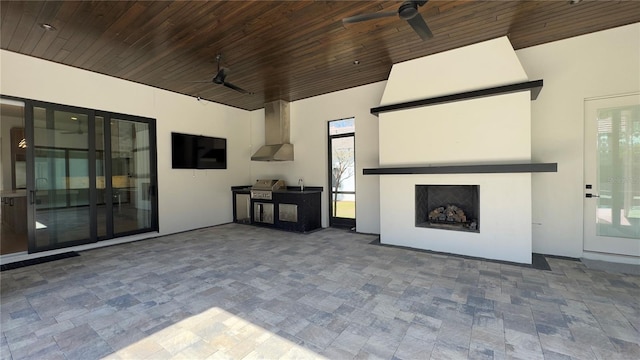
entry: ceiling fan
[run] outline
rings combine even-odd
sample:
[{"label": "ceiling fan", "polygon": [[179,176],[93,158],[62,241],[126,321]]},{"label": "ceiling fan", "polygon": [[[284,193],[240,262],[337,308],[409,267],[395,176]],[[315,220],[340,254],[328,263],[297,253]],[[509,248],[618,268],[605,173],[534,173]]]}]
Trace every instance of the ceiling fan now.
[{"label": "ceiling fan", "polygon": [[230,83],[226,81],[227,73],[225,68],[221,68],[220,64],[222,56],[221,54],[217,54],[216,58],[218,69],[216,75],[209,81],[194,81],[197,83],[207,83],[212,82],[215,84],[222,85],[226,87],[241,93],[246,94],[253,94],[252,92],[248,91]]},{"label": "ceiling fan", "polygon": [[420,13],[418,12],[418,8],[426,4],[428,0],[423,1],[404,1],[400,6],[396,12],[382,12],[357,15],[342,19],[343,23],[353,23],[371,20],[398,15],[401,19],[406,20],[413,29],[420,37],[423,40],[431,39],[433,35]]}]

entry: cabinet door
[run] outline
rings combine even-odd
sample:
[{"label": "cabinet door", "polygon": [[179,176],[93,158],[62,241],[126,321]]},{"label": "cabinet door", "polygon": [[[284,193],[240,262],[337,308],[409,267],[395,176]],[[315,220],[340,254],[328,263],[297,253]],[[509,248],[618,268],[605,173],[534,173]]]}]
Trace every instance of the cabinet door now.
[{"label": "cabinet door", "polygon": [[288,222],[295,222],[294,223],[298,221],[298,205],[292,204],[288,204],[280,203],[278,206],[278,220]]}]

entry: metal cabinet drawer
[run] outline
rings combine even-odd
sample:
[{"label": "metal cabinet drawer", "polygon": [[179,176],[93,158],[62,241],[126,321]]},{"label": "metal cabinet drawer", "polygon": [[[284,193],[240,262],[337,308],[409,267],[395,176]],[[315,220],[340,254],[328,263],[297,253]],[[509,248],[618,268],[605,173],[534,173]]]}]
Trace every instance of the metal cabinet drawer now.
[{"label": "metal cabinet drawer", "polygon": [[285,204],[281,203],[280,205],[279,203],[279,212],[278,217],[279,221],[296,222],[298,221],[298,205],[292,204]]}]

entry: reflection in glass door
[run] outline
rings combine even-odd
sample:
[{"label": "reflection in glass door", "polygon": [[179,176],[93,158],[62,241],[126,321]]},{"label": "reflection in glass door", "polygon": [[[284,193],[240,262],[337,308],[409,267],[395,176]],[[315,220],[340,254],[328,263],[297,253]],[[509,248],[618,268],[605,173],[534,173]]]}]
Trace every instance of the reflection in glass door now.
[{"label": "reflection in glass door", "polygon": [[3,98],[0,102],[0,164],[1,168],[0,189],[0,215],[1,219],[0,226],[0,255],[3,255],[27,251],[27,229],[26,162],[25,115],[25,106],[23,102]]},{"label": "reflection in glass door", "polygon": [[355,193],[355,143],[354,118],[339,120],[329,122],[329,169],[331,189],[330,194],[330,225],[337,227],[346,227],[351,228],[355,227],[356,210]]},{"label": "reflection in glass door", "polygon": [[114,234],[124,234],[152,228],[152,199],[153,195],[150,146],[149,147],[150,131],[149,124],[112,118],[110,122],[111,136],[111,178],[113,193],[112,197],[113,205],[113,226]]},{"label": "reflection in glass door", "polygon": [[90,185],[92,181],[89,175],[89,114],[85,113],[54,110],[41,107],[33,107],[33,121],[34,187],[29,198],[30,204],[35,207],[35,239],[29,251],[38,251],[91,242],[90,223]]},{"label": "reflection in glass door", "polygon": [[[2,219],[0,255],[26,251],[30,253],[61,248],[158,230],[156,132],[154,119],[54,104],[26,99],[1,97],[0,106],[2,123],[0,136],[1,154],[0,190],[2,197]],[[17,239],[18,248],[7,243],[13,238]],[[20,236],[9,236],[9,230],[15,234],[17,229]]]}]

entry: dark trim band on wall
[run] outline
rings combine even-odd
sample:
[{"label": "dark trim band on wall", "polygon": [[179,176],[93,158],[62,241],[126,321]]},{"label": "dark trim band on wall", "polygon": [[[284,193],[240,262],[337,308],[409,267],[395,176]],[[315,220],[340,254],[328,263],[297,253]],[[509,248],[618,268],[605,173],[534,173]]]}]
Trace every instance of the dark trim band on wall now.
[{"label": "dark trim band on wall", "polygon": [[400,167],[378,168],[363,169],[363,175],[401,175],[424,174],[451,174],[482,173],[523,173],[546,172],[557,172],[557,163],[530,163],[528,164],[499,164],[465,165],[435,166],[409,167]]},{"label": "dark trim band on wall", "polygon": [[536,100],[543,86],[543,79],[538,80],[484,89],[436,97],[376,107],[370,109],[371,114],[376,115],[383,112],[387,112],[427,106],[452,102],[471,99],[491,96],[530,90],[531,92],[531,100]]}]

